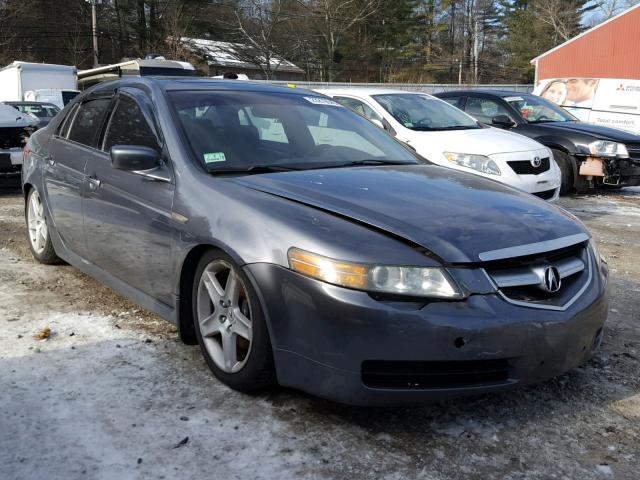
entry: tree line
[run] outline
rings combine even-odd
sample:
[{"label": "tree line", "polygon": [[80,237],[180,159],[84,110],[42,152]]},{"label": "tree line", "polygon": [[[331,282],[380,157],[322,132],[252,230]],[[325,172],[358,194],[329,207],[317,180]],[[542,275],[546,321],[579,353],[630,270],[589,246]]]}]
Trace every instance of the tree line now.
[{"label": "tree line", "polygon": [[[152,53],[178,60],[194,61],[193,54],[181,40],[186,37],[225,41],[243,45],[234,52],[261,70],[264,78],[277,76],[278,63],[264,59],[285,58],[299,66],[311,81],[479,83],[530,83],[534,80],[531,59],[581,32],[587,25],[610,17],[640,0],[103,0],[97,7],[100,64],[113,63],[125,58],[140,58]],[[69,64],[88,69],[93,63],[91,5],[85,0],[0,0],[0,65],[16,60]]]}]

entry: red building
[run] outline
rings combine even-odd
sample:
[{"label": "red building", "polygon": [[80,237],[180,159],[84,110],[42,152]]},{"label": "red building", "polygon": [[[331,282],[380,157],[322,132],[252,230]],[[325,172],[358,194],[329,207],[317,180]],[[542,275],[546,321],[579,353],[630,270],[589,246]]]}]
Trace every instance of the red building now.
[{"label": "red building", "polygon": [[560,45],[542,54],[530,62],[536,67],[535,85],[541,80],[552,78],[574,77],[630,79],[640,79],[640,4],[639,4],[567,41]]}]

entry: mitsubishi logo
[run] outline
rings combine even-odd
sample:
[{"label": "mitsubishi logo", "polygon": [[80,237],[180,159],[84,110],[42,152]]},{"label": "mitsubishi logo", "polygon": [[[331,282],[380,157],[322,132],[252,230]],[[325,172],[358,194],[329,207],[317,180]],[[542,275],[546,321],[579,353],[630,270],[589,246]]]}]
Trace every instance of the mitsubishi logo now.
[{"label": "mitsubishi logo", "polygon": [[536,168],[540,167],[542,162],[540,157],[537,156],[530,160],[532,167]]},{"label": "mitsubishi logo", "polygon": [[625,91],[625,89],[624,84],[621,83],[616,89],[616,91]]},{"label": "mitsubishi logo", "polygon": [[557,268],[553,266],[549,266],[545,268],[544,273],[543,281],[541,285],[541,288],[551,293],[555,293],[560,289],[561,285],[561,279],[560,274]]}]

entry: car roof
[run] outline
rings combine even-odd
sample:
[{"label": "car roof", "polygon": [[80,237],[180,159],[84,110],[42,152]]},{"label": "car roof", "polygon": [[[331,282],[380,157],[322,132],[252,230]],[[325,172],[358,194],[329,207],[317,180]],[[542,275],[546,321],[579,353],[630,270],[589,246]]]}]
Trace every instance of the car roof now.
[{"label": "car roof", "polygon": [[334,95],[348,95],[363,96],[361,95],[369,96],[387,94],[405,94],[430,95],[425,93],[405,90],[381,88],[353,87],[347,87],[345,88],[330,88],[314,89],[316,92],[331,96]]},{"label": "car roof", "polygon": [[491,96],[505,97],[528,95],[532,94],[527,92],[522,92],[503,90],[495,90],[475,89],[472,90],[459,90],[444,92],[440,92],[434,95],[439,96],[454,96],[458,95],[479,94],[483,94]]},{"label": "car roof", "polygon": [[4,101],[6,102],[2,102],[2,103],[13,106],[26,105],[40,105],[53,106],[57,108],[60,108],[54,104],[50,102],[46,102],[26,101]]},{"label": "car roof", "polygon": [[[306,94],[313,93],[309,90],[285,86],[278,86],[254,81],[250,81],[223,79],[216,79],[205,77],[176,77],[148,76],[136,77],[123,77],[120,79],[103,83],[105,84],[116,85],[116,83],[123,85],[129,84],[130,85],[141,84],[158,86],[166,91],[207,89],[214,90],[243,91],[299,94]],[[97,84],[98,89],[101,84]]]}]

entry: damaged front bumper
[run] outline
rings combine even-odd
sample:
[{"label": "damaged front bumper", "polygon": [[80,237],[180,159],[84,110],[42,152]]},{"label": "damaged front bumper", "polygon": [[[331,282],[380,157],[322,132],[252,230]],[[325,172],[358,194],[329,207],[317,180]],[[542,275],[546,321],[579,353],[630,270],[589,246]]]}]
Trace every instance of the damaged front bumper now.
[{"label": "damaged front bumper", "polygon": [[495,292],[469,295],[464,301],[421,303],[381,301],[364,292],[341,288],[299,275],[285,268],[269,264],[253,264],[244,267],[260,293],[271,336],[278,380],[281,385],[296,388],[327,399],[356,405],[399,405],[424,403],[466,395],[503,390],[557,376],[584,363],[599,345],[608,311],[606,272],[597,275],[577,301],[564,311],[554,311],[518,306],[508,302]]},{"label": "damaged front bumper", "polygon": [[0,177],[15,177],[20,176],[21,169],[23,161],[23,148],[8,148],[6,149],[0,149]]}]

